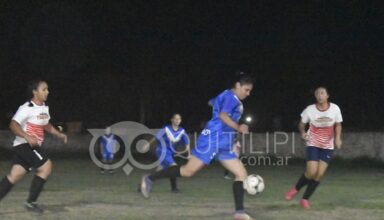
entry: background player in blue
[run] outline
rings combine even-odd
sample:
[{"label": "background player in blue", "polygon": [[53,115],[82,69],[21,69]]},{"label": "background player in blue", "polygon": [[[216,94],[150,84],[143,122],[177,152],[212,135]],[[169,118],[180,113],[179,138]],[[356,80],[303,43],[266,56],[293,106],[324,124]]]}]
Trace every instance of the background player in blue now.
[{"label": "background player in blue", "polygon": [[243,74],[239,74],[231,89],[223,91],[214,99],[212,117],[199,136],[195,147],[192,151],[192,155],[185,166],[173,166],[150,175],[144,175],[141,182],[141,193],[145,198],[149,198],[152,187],[154,181],[164,178],[181,177],[191,177],[206,165],[208,165],[213,160],[219,160],[222,166],[235,175],[235,180],[233,184],[233,191],[236,211],[234,215],[234,219],[253,219],[244,211],[243,202],[244,193],[243,182],[247,176],[247,172],[243,164],[237,157],[235,153],[231,151],[233,145],[236,132],[243,133],[249,133],[247,125],[238,123],[242,114],[243,110],[242,100],[249,96],[253,86],[253,81],[251,77]]},{"label": "background player in blue", "polygon": [[[187,134],[185,130],[180,125],[182,121],[181,114],[175,113],[171,119],[171,124],[165,126],[158,132],[156,136],[157,142],[156,152],[157,158],[160,158],[163,153],[165,156],[161,162],[157,170],[158,171],[171,166],[177,166],[177,165],[174,159],[174,154],[180,154],[186,151],[179,152],[179,147],[184,146],[188,153],[188,157],[190,156],[189,143],[189,139]],[[176,177],[170,177],[171,188],[172,192],[177,193],[179,192],[179,189],[177,188]],[[165,143],[165,146],[164,146],[160,143]],[[163,142],[160,141],[162,138]]]},{"label": "background player in blue", "polygon": [[[115,135],[111,133],[111,129],[112,128],[108,127],[105,129],[105,133],[101,138],[100,145],[101,149],[102,161],[104,164],[110,164],[113,162],[115,153],[117,152],[117,141]],[[103,174],[105,173],[105,169],[103,168],[101,168],[101,173]],[[111,174],[112,174],[115,172],[111,169],[107,171]]]}]

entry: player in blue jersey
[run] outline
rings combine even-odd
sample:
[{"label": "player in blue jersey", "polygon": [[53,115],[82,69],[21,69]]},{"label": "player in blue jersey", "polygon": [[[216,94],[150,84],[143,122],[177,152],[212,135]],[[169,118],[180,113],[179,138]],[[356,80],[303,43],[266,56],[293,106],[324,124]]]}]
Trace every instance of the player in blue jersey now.
[{"label": "player in blue jersey", "polygon": [[[177,165],[174,159],[174,156],[182,153],[188,151],[188,158],[190,154],[189,145],[189,139],[187,134],[185,130],[180,126],[182,119],[181,115],[177,113],[174,113],[171,119],[171,124],[165,126],[157,133],[156,137],[157,143],[156,154],[159,159],[164,155],[164,159],[161,161],[157,171],[167,168],[171,166],[177,166]],[[179,193],[179,189],[177,188],[176,177],[170,178],[171,187],[171,191],[175,193]],[[185,146],[185,150],[180,152],[179,148]]]},{"label": "player in blue jersey", "polygon": [[249,96],[253,86],[253,82],[252,78],[240,72],[231,89],[225,90],[216,97],[212,103],[213,107],[212,118],[206,125],[204,129],[199,136],[195,147],[192,151],[192,155],[186,164],[182,166],[172,166],[150,175],[144,175],[141,181],[141,193],[145,198],[149,198],[154,181],[164,178],[189,177],[194,175],[206,165],[209,165],[212,160],[216,160],[220,162],[224,168],[228,169],[235,176],[235,180],[233,184],[233,191],[236,211],[233,218],[237,220],[244,219],[253,219],[244,211],[243,202],[244,193],[243,182],[247,176],[247,172],[244,166],[232,149],[235,139],[236,132],[243,133],[249,133],[247,125],[238,123],[242,115],[243,109],[242,100]]},{"label": "player in blue jersey", "polygon": [[[108,126],[105,130],[105,134],[101,137],[100,144],[101,151],[102,161],[104,164],[110,164],[113,162],[115,153],[117,152],[117,145],[118,143],[114,134],[111,133],[111,128],[109,127]],[[105,173],[105,169],[103,168],[101,168],[101,174],[103,174]],[[111,174],[112,174],[115,172],[111,169],[107,171]]]}]

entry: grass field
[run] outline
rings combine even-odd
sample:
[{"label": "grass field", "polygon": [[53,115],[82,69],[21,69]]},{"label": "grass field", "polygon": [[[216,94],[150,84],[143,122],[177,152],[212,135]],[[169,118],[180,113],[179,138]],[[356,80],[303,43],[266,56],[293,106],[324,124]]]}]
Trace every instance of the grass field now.
[{"label": "grass field", "polygon": [[[91,161],[86,159],[54,160],[54,171],[39,201],[46,210],[44,214],[38,217],[24,211],[22,204],[28,193],[29,185],[32,175],[26,176],[0,204],[0,219],[72,219],[197,219],[201,220],[210,219],[231,219],[233,208],[233,203],[231,190],[232,182],[222,178],[222,169],[217,165],[213,165],[205,169],[192,178],[179,180],[180,195],[170,193],[169,181],[165,180],[156,182],[151,198],[146,201],[137,191],[137,187],[142,171],[134,171],[130,176],[126,176],[121,169],[115,175],[101,175]],[[283,194],[296,180],[303,171],[303,163],[283,167],[248,167],[249,173],[257,173],[264,177],[266,184],[266,189],[261,195],[245,197],[245,205],[248,212],[259,220],[280,219],[316,220],[321,219],[359,219],[375,220],[384,219],[384,172],[382,168],[358,168],[334,164],[330,169],[318,190],[312,198],[312,209],[307,211],[301,209],[298,205],[298,199],[290,202],[284,201]],[[0,171],[1,177],[8,172],[10,162],[2,160],[0,164]]]}]

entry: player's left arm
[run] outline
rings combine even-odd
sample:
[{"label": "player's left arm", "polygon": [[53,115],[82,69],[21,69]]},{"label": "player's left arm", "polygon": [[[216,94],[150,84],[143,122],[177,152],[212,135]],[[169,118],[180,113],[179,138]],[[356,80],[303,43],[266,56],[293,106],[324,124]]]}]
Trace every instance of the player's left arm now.
[{"label": "player's left arm", "polygon": [[341,135],[342,131],[342,126],[341,122],[337,123],[335,125],[335,144],[338,149],[340,149],[342,145]]},{"label": "player's left arm", "polygon": [[61,132],[57,129],[50,123],[48,123],[44,128],[45,131],[49,133],[62,140],[66,144],[68,139],[66,134],[65,134]]}]

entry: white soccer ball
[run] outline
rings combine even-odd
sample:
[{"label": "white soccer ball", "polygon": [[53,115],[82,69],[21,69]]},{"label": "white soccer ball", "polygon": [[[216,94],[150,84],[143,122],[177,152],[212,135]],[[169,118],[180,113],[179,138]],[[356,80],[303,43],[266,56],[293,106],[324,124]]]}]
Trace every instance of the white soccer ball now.
[{"label": "white soccer ball", "polygon": [[260,193],[264,191],[265,185],[263,178],[260,176],[255,174],[251,174],[244,180],[243,184],[244,190],[245,190],[251,195],[255,195]]}]

